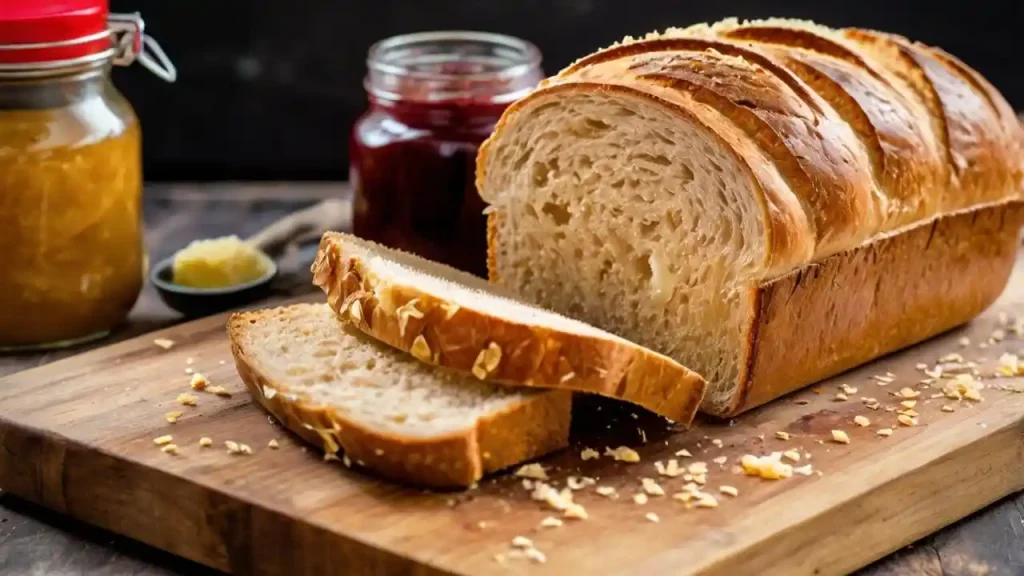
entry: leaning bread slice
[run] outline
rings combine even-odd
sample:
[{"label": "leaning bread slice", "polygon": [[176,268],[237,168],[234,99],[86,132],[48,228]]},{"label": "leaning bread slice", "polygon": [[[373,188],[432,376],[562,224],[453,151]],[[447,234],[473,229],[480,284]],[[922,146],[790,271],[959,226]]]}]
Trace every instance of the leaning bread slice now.
[{"label": "leaning bread slice", "polygon": [[343,324],[325,304],[304,304],[272,309],[237,313],[228,320],[228,331],[237,369],[254,398],[284,425],[310,443],[323,448],[328,459],[343,451],[344,457],[391,479],[436,487],[461,487],[471,485],[484,475],[567,446],[571,411],[571,394],[566,391],[541,391],[488,384],[422,363]]},{"label": "leaning bread slice", "polygon": [[705,380],[669,358],[587,324],[529,305],[479,278],[430,261],[345,234],[326,233],[313,267],[314,283],[327,292],[329,305],[345,320],[379,340],[410,353],[426,363],[441,365],[470,374],[479,379],[520,386],[571,389],[630,401],[677,422],[689,425],[704,394]]}]

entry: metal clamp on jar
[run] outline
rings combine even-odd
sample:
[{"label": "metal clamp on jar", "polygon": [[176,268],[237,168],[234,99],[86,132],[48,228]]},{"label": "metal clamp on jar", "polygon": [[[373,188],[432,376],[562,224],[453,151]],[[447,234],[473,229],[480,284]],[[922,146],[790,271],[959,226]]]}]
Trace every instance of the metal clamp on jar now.
[{"label": "metal clamp on jar", "polygon": [[131,106],[110,82],[110,67],[138,62],[165,80],[173,81],[177,73],[157,43],[143,33],[144,25],[139,15],[109,14],[106,0],[67,0],[57,3],[34,0],[6,0],[0,4],[0,350],[63,346],[102,336],[125,318],[140,293],[145,275],[145,254],[143,246],[141,149],[139,124]]}]

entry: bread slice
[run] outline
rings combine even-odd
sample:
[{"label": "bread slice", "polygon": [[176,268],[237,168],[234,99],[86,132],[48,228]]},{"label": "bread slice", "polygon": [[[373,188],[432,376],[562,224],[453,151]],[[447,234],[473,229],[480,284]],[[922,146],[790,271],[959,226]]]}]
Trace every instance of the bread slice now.
[{"label": "bread slice", "polygon": [[470,374],[478,379],[529,387],[570,389],[627,400],[677,422],[689,425],[704,394],[705,380],[669,358],[594,327],[527,304],[476,277],[436,263],[345,234],[326,233],[313,267],[314,283],[327,292],[329,305],[343,318],[361,330],[424,361]]},{"label": "bread slice", "polygon": [[466,487],[488,474],[567,446],[571,411],[571,394],[567,391],[542,391],[494,385],[428,366],[343,324],[326,304],[302,304],[278,308],[232,314],[227,327],[238,372],[254,398],[283,424],[310,443],[323,448],[328,458],[343,450],[347,462],[355,462],[395,480],[436,487]]}]

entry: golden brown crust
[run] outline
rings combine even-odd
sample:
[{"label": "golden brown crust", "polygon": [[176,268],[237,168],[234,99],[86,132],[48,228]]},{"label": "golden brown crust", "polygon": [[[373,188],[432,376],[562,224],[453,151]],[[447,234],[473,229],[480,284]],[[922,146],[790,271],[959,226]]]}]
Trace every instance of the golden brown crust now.
[{"label": "golden brown crust", "polygon": [[408,483],[443,488],[467,487],[478,481],[484,474],[503,469],[565,447],[568,443],[571,408],[571,392],[559,391],[536,395],[504,411],[480,420],[476,427],[446,436],[426,439],[389,434],[369,429],[330,407],[310,404],[281,384],[267,379],[262,373],[253,355],[246,350],[243,325],[253,319],[259,319],[262,310],[232,314],[227,328],[238,372],[254,399],[284,425],[306,441],[330,454],[342,451],[352,463],[363,466],[387,478]]},{"label": "golden brown crust", "polygon": [[397,279],[376,275],[358,251],[346,250],[346,235],[330,233],[324,235],[314,268],[314,283],[326,291],[329,304],[339,316],[364,332],[423,361],[460,371],[491,382],[532,387],[569,389],[628,400],[682,424],[690,424],[703,396],[705,384],[702,378],[668,358],[621,339],[578,334],[496,316],[486,310],[456,305],[443,294],[435,294]]},{"label": "golden brown crust", "polygon": [[765,284],[758,289],[758,303],[751,336],[750,369],[733,404],[723,416],[737,414],[814,382],[834,375],[888,353],[915,344],[971,320],[991,304],[1004,289],[1015,260],[1019,230],[1024,219],[1024,203],[1014,201],[950,215],[859,248],[833,256],[821,262]]}]

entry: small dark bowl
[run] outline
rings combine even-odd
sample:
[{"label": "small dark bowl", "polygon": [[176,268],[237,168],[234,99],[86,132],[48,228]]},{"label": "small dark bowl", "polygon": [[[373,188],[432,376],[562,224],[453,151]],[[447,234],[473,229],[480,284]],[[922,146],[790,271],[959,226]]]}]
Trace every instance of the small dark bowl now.
[{"label": "small dark bowl", "polygon": [[270,270],[262,277],[244,284],[222,288],[197,288],[173,284],[173,256],[161,261],[154,266],[150,274],[150,278],[164,303],[171,308],[188,317],[202,317],[244,306],[271,295],[272,282],[278,274],[278,266],[269,258]]}]

